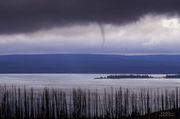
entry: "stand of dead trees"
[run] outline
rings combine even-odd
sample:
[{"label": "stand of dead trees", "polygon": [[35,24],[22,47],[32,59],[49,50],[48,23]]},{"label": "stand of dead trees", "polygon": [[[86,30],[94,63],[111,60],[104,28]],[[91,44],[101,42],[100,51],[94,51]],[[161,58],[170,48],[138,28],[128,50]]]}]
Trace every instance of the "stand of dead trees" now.
[{"label": "stand of dead trees", "polygon": [[[142,89],[138,91],[134,91],[127,89],[120,88],[115,90],[113,88],[109,90],[105,89],[102,93],[97,90],[94,91],[86,89],[73,89],[68,92],[60,89],[45,89],[41,90],[21,88],[1,86],[0,89],[0,119],[124,119],[128,119],[132,118],[142,119],[153,117],[153,118],[159,118],[162,116],[171,116],[175,117],[179,116],[179,109],[180,105],[179,100],[180,93],[179,92],[179,87],[171,90],[162,90],[156,89],[154,90]],[[166,112],[166,115],[163,113]]]}]

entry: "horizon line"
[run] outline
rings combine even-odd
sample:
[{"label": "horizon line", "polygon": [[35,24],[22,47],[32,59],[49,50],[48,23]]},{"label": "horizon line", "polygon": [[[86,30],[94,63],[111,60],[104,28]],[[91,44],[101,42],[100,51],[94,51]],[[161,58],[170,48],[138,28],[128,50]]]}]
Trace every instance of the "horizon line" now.
[{"label": "horizon line", "polygon": [[180,53],[16,53],[12,54],[0,54],[0,56],[16,56],[21,55],[21,56],[25,55],[23,56],[27,55],[25,56],[30,55],[112,55],[127,56],[154,56],[152,55],[157,56],[161,56],[165,55],[169,56],[173,55],[171,56],[176,55],[180,55]]}]

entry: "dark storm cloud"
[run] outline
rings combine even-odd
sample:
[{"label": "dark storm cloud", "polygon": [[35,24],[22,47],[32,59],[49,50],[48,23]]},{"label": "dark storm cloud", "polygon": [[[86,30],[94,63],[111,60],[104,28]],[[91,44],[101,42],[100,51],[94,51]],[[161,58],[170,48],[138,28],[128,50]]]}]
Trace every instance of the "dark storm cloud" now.
[{"label": "dark storm cloud", "polygon": [[36,30],[48,28],[56,26],[68,25],[77,24],[82,24],[95,22],[116,24],[120,24],[138,20],[141,16],[148,13],[157,14],[180,14],[180,0],[0,0],[0,34],[14,33],[27,32],[32,32]]}]

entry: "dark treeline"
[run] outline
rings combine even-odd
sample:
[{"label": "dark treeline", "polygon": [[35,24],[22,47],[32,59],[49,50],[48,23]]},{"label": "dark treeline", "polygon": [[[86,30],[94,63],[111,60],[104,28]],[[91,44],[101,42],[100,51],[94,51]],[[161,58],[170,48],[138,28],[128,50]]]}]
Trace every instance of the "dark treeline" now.
[{"label": "dark treeline", "polygon": [[175,79],[173,78],[179,79],[180,78],[180,74],[175,74],[167,75],[159,77],[155,77],[150,75],[144,74],[145,75],[135,74],[130,74],[126,75],[110,75],[102,77],[102,76],[94,79],[123,79],[130,78],[131,79],[136,78],[140,79],[143,78],[141,79],[148,78],[166,78]]},{"label": "dark treeline", "polygon": [[163,78],[180,78],[180,74],[176,74],[178,75],[167,75]]},{"label": "dark treeline", "polygon": [[155,78],[153,76],[147,75],[141,75],[135,74],[132,74],[128,75],[109,75],[105,77],[94,78],[97,79],[118,79],[131,78]]},{"label": "dark treeline", "polygon": [[[165,111],[173,112],[171,116],[177,117],[179,113],[179,108],[180,106],[179,101],[179,97],[180,93],[178,88],[170,90],[154,90],[142,89],[138,91],[134,91],[127,89],[120,88],[116,90],[112,88],[111,90],[104,89],[103,92],[81,89],[73,89],[69,91],[65,91],[60,89],[46,89],[40,90],[21,88],[12,87],[8,87],[2,86],[0,92],[0,119],[118,119],[125,118],[127,119],[132,118],[143,119],[148,118],[152,118],[154,119],[163,116]],[[166,112],[166,116],[168,116]]]}]

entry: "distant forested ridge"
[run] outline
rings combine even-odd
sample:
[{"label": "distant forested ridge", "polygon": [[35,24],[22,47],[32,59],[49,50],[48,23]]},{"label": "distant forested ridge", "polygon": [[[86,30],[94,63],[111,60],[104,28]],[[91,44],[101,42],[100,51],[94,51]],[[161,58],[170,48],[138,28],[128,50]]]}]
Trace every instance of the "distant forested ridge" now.
[{"label": "distant forested ridge", "polygon": [[169,73],[174,74],[180,74],[180,55],[152,55],[132,56],[112,55],[108,55],[86,54],[56,54],[50,55],[46,54],[48,55],[8,55],[0,56],[0,73],[128,73],[133,74],[131,73],[143,74],[150,73],[161,74],[165,74]]}]

